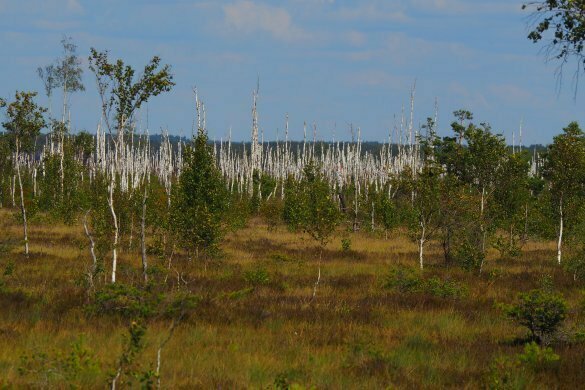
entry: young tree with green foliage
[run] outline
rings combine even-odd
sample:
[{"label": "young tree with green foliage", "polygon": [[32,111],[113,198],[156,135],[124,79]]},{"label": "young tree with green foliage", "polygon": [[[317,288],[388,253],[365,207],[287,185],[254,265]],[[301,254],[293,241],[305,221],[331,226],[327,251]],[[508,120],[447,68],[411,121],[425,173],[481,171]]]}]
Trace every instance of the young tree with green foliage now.
[{"label": "young tree with green foliage", "polygon": [[136,111],[152,97],[171,90],[174,85],[170,65],[161,65],[161,58],[155,55],[144,68],[142,74],[135,80],[136,71],[131,66],[126,64],[120,59],[110,63],[107,51],[99,52],[92,47],[89,59],[89,66],[96,78],[97,85],[101,100],[103,118],[110,134],[116,133],[120,137],[132,121]]},{"label": "young tree with green foliage", "polygon": [[224,179],[217,165],[205,131],[200,129],[192,145],[187,147],[184,154],[184,166],[178,184],[175,188],[171,219],[173,228],[181,239],[180,244],[191,253],[194,252],[198,259],[200,254],[211,255],[215,253],[223,236],[225,223],[224,214],[227,208],[229,196]]},{"label": "young tree with green foliage", "polygon": [[141,75],[135,80],[135,70],[120,59],[114,63],[110,62],[107,51],[99,52],[92,47],[89,59],[89,68],[95,75],[99,94],[101,99],[102,117],[111,136],[115,129],[117,136],[112,138],[115,145],[114,154],[114,161],[109,168],[108,204],[113,222],[114,234],[112,254],[112,284],[116,279],[117,248],[119,240],[119,223],[115,208],[114,199],[117,171],[118,158],[122,153],[124,145],[124,134],[128,128],[132,128],[134,116],[137,110],[152,97],[171,90],[174,85],[169,65],[164,65],[160,70],[161,60],[158,56],[153,57],[145,67]]},{"label": "young tree with green foliage", "polygon": [[527,327],[530,332],[532,339],[542,344],[547,345],[551,337],[558,329],[566,317],[568,309],[567,304],[562,295],[554,292],[546,288],[540,288],[524,293],[519,294],[517,298],[517,304],[510,307],[506,310],[508,316],[520,325]]},{"label": "young tree with green foliage", "polygon": [[549,147],[547,152],[543,174],[549,184],[552,197],[558,211],[557,217],[559,221],[557,247],[557,261],[561,265],[563,240],[566,227],[572,228],[579,223],[584,196],[585,174],[585,135],[576,122],[573,122],[563,129],[563,133],[554,137],[553,142]]},{"label": "young tree with green foliage", "polygon": [[16,91],[15,100],[9,104],[6,111],[7,121],[2,123],[3,127],[7,130],[8,135],[11,142],[13,154],[13,166],[16,171],[20,190],[21,210],[21,215],[23,223],[23,228],[25,253],[28,257],[29,252],[26,209],[25,205],[23,185],[19,159],[22,151],[29,152],[33,149],[34,141],[40,133],[40,131],[46,124],[44,117],[46,109],[37,105],[34,101],[37,92],[20,92]]},{"label": "young tree with green foliage", "polygon": [[473,114],[469,111],[464,109],[460,109],[453,112],[453,115],[456,117],[457,121],[452,122],[451,126],[453,130],[457,136],[457,141],[458,145],[462,145],[463,140],[465,136],[466,127],[464,125],[465,121],[469,121],[473,120]]},{"label": "young tree with green foliage", "polygon": [[61,122],[66,124],[68,113],[69,106],[68,101],[69,94],[79,91],[84,91],[85,87],[82,81],[83,69],[81,66],[81,60],[77,55],[77,46],[73,41],[71,37],[64,36],[61,42],[63,49],[63,57],[56,60],[55,73],[57,85],[62,88],[63,99],[62,118]]},{"label": "young tree with green foliage", "polygon": [[[441,218],[441,201],[443,167],[435,161],[434,151],[433,149],[435,142],[434,122],[429,117],[426,127],[429,134],[425,137],[421,137],[420,141],[423,163],[423,167],[414,177],[407,177],[408,185],[414,196],[411,203],[411,207],[415,218],[411,227],[417,236],[419,255],[419,264],[421,271],[424,267],[424,248],[428,241],[434,237],[435,232],[439,229]],[[408,176],[409,167],[404,174]]]},{"label": "young tree with green foliage", "polygon": [[[464,180],[471,189],[475,190],[479,198],[480,203],[479,212],[477,216],[477,221],[480,234],[478,247],[484,255],[485,254],[488,229],[493,228],[487,212],[488,203],[490,202],[497,185],[496,179],[501,168],[503,160],[507,152],[506,144],[502,136],[491,132],[491,127],[487,124],[483,123],[478,127],[472,125],[465,131],[465,139],[467,146],[465,156]],[[483,266],[482,260],[478,271],[482,272]]]},{"label": "young tree with green foliage", "polygon": [[300,230],[311,236],[319,244],[318,277],[314,287],[312,296],[314,299],[321,276],[321,259],[323,250],[341,220],[341,214],[338,207],[332,196],[329,184],[312,161],[305,166],[303,178],[299,181],[289,179],[285,190],[285,203],[283,213],[283,218],[289,227],[294,230]]},{"label": "young tree with green foliage", "polygon": [[[503,136],[492,133],[491,128],[488,124],[482,123],[479,127],[470,122],[465,128],[463,122],[473,117],[469,111],[459,110],[453,113],[459,119],[451,124],[456,137],[445,137],[435,142],[435,151],[438,161],[445,169],[445,182],[449,185],[442,192],[448,196],[458,195],[457,203],[447,199],[444,204],[458,206],[447,211],[444,222],[444,246],[446,257],[450,256],[452,236],[454,232],[453,227],[457,226],[460,234],[461,248],[467,257],[472,247],[477,255],[471,256],[480,259],[477,265],[481,273],[485,256],[488,232],[495,229],[493,218],[489,211],[497,186],[497,178],[507,154],[507,149]],[[476,200],[475,212],[470,213],[468,206],[471,194]],[[462,134],[462,142],[458,142]]]},{"label": "young tree with green foliage", "polygon": [[415,219],[411,228],[417,236],[419,266],[421,270],[424,268],[424,249],[428,241],[432,239],[439,228],[439,223],[441,219],[441,211],[440,202],[442,182],[441,177],[442,170],[440,166],[433,164],[426,164],[412,181],[412,188],[415,195],[412,203],[412,207]]},{"label": "young tree with green foliage", "polygon": [[69,96],[72,93],[85,90],[82,80],[83,69],[81,66],[81,60],[77,55],[77,47],[73,42],[72,37],[64,37],[61,41],[63,49],[63,57],[56,60],[54,64],[47,65],[43,68],[39,66],[38,71],[39,76],[43,82],[49,102],[49,116],[52,116],[52,101],[51,99],[54,89],[61,88],[63,101],[62,106],[62,117],[60,122],[52,119],[51,128],[52,133],[58,140],[59,149],[58,151],[60,158],[59,162],[60,188],[61,195],[63,195],[64,189],[65,172],[64,165],[65,153],[64,149],[65,139],[65,134],[69,131],[70,125],[68,111],[69,106],[68,102]]},{"label": "young tree with green foliage", "polygon": [[509,153],[505,155],[503,163],[497,174],[497,184],[494,193],[494,200],[490,211],[496,222],[497,227],[507,232],[508,236],[507,240],[500,236],[496,242],[496,246],[502,254],[506,254],[511,256],[519,253],[517,244],[526,224],[527,212],[526,208],[530,198],[529,175],[529,160],[526,154],[521,152],[513,154]]}]

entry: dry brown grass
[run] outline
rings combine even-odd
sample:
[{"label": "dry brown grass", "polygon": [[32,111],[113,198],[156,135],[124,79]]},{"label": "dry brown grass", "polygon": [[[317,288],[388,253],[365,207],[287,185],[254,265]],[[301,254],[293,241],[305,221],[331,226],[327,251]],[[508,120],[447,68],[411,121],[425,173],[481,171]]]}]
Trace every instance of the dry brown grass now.
[{"label": "dry brown grass", "polygon": [[[174,265],[187,284],[184,288],[201,297],[201,302],[181,325],[163,351],[162,385],[169,388],[273,388],[276,378],[314,388],[477,388],[483,386],[490,365],[496,356],[520,353],[523,347],[514,340],[525,335],[523,330],[511,324],[495,307],[496,302],[510,303],[517,292],[536,287],[542,274],[552,275],[556,285],[568,298],[572,312],[566,328],[580,327],[579,285],[554,263],[554,244],[532,242],[526,245],[520,259],[504,262],[489,258],[484,276],[480,276],[443,265],[438,247],[430,247],[425,275],[458,281],[467,288],[468,294],[460,299],[441,298],[426,294],[403,294],[383,289],[381,285],[389,270],[399,265],[416,267],[416,246],[403,235],[393,235],[387,240],[364,233],[350,234],[341,231],[323,253],[322,279],[314,302],[310,298],[317,274],[316,249],[309,239],[280,227],[272,232],[259,220],[253,220],[247,228],[228,235],[223,246],[224,258],[211,264],[188,262],[184,256],[177,256]],[[30,228],[31,254],[29,259],[23,256],[19,240],[21,231],[10,210],[0,210],[0,244],[10,244],[11,251],[0,258],[0,273],[13,264],[13,273],[1,277],[5,282],[0,298],[0,383],[17,387],[33,387],[42,385],[19,373],[20,357],[38,351],[53,354],[69,350],[69,345],[83,335],[100,368],[99,372],[85,378],[84,387],[102,388],[122,349],[122,340],[130,320],[111,316],[90,316],[84,310],[86,295],[78,282],[90,261],[81,226],[65,226],[38,220]],[[530,374],[532,388],[576,388],[582,385],[585,348],[580,344],[558,343],[553,348],[562,358],[556,371]],[[170,322],[161,319],[149,321],[145,349],[140,356],[145,368],[154,366],[157,346],[166,334]],[[139,254],[122,252],[120,282],[139,283]],[[266,284],[250,290],[245,273],[259,267],[266,269],[270,279]],[[340,238],[348,236],[352,242],[351,253],[342,253]],[[172,275],[167,282],[170,289],[176,289],[176,280]],[[59,387],[65,383],[56,381],[53,385]]]}]

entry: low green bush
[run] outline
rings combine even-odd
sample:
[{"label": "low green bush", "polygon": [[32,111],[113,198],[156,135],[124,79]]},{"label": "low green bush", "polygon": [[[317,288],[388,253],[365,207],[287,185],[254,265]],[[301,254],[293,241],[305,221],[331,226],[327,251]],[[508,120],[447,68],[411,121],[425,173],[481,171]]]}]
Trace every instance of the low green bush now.
[{"label": "low green bush", "polygon": [[559,328],[566,317],[567,313],[567,304],[561,294],[554,292],[547,288],[542,288],[523,293],[518,295],[516,304],[505,308],[506,315],[520,325],[527,327],[530,332],[531,339],[541,344],[548,344],[549,340]]},{"label": "low green bush", "polygon": [[126,318],[143,318],[151,316],[156,312],[156,308],[161,299],[157,294],[131,286],[120,283],[106,285],[95,293],[93,303],[86,308],[90,313],[97,314],[114,314]]},{"label": "low green bush", "polygon": [[269,283],[270,279],[268,271],[265,268],[259,267],[245,272],[244,277],[247,283],[255,287],[265,285]]},{"label": "low green bush", "polygon": [[457,299],[461,298],[467,294],[467,289],[461,283],[451,280],[446,279],[444,280],[436,276],[428,279],[424,279],[419,272],[409,268],[400,268],[391,271],[384,281],[383,287],[387,289],[391,289],[401,293],[420,293],[427,294],[441,298]]}]

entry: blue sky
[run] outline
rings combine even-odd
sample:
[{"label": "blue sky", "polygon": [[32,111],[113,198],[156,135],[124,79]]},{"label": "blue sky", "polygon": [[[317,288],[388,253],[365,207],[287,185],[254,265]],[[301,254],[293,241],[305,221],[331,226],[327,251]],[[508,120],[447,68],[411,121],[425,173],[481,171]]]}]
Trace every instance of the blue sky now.
[{"label": "blue sky", "polygon": [[[250,135],[252,92],[260,76],[259,120],[266,139],[275,139],[279,130],[282,138],[286,112],[290,118],[290,136],[301,140],[303,122],[316,123],[319,139],[350,139],[349,124],[360,127],[365,140],[382,141],[399,118],[403,104],[408,110],[410,89],[416,79],[415,121],[417,125],[434,114],[435,97],[439,107],[439,134],[448,135],[453,110],[464,108],[473,111],[476,122],[489,122],[495,131],[503,133],[510,142],[523,117],[525,144],[547,143],[571,121],[576,120],[585,125],[585,94],[582,85],[574,101],[571,80],[575,67],[568,63],[560,93],[555,76],[556,63],[545,63],[539,47],[527,41],[527,14],[515,0],[219,0],[116,1],[52,0],[0,0],[0,45],[2,49],[0,96],[9,98],[17,90],[43,90],[35,68],[51,63],[60,53],[60,41],[64,33],[74,38],[85,61],[91,47],[110,50],[111,55],[140,68],[155,54],[172,66],[177,85],[171,93],[153,98],[148,107],[151,132],[167,129],[173,134],[190,135],[194,115],[192,87],[196,85],[207,108],[208,128],[212,138],[226,138],[231,126],[234,140],[248,140]],[[73,128],[94,131],[99,120],[99,104],[93,75],[86,71],[84,78],[87,90],[71,97]]]}]

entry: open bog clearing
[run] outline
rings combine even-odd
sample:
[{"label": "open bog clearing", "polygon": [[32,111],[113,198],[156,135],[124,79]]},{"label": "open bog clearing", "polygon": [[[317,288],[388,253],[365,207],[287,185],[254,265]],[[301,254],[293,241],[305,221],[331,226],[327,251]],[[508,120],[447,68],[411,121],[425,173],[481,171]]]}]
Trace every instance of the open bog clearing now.
[{"label": "open bog clearing", "polygon": [[[563,327],[568,335],[582,324],[581,303],[583,298],[570,276],[555,265],[555,244],[527,243],[519,258],[507,261],[489,259],[481,276],[443,265],[437,248],[432,245],[424,274],[412,273],[403,278],[437,279],[435,287],[417,290],[389,287],[392,272],[417,260],[417,246],[399,233],[386,238],[366,233],[351,235],[351,249],[344,251],[337,237],[323,251],[321,280],[315,299],[311,299],[316,276],[318,250],[310,246],[303,235],[289,233],[283,225],[271,230],[260,218],[251,220],[248,227],[229,235],[222,247],[225,256],[220,260],[191,261],[182,253],[175,253],[169,270],[168,258],[153,259],[152,288],[191,293],[196,299],[161,350],[160,377],[164,388],[275,388],[297,384],[302,388],[377,388],[398,386],[404,388],[477,388],[510,374],[532,388],[580,387],[585,348],[571,337],[554,345],[560,361],[539,367],[498,364],[498,358],[524,353],[525,329],[514,325],[497,307],[498,303],[512,303],[517,291],[537,288],[543,275],[549,275],[568,300],[571,314]],[[129,296],[92,309],[84,285],[84,272],[90,265],[87,243],[80,224],[67,226],[49,221],[40,214],[30,230],[30,255],[28,259],[10,245],[18,242],[21,227],[11,211],[0,211],[2,238],[0,308],[0,375],[4,385],[16,387],[65,387],[69,382],[82,387],[103,387],[105,377],[114,374],[128,338],[133,305],[148,305],[148,297]],[[131,366],[138,374],[156,369],[158,348],[168,336],[171,315],[144,316],[145,332],[142,347]],[[141,279],[139,249],[120,248],[118,284],[131,285]]]}]

